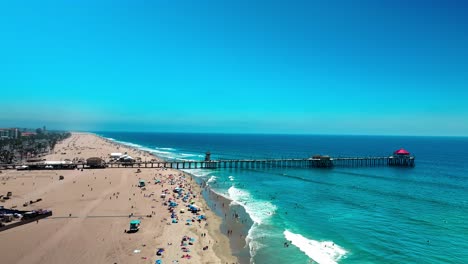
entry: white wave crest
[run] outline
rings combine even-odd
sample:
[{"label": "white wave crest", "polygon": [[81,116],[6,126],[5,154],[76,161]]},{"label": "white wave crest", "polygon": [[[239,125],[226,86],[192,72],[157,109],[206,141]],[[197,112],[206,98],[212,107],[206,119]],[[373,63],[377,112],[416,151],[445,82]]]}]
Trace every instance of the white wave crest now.
[{"label": "white wave crest", "polygon": [[258,250],[264,247],[265,245],[259,242],[261,237],[263,236],[260,232],[256,232],[259,226],[259,224],[255,222],[249,230],[245,240],[247,245],[249,246],[250,260],[251,263],[253,263],[254,258]]},{"label": "white wave crest", "polygon": [[191,174],[196,177],[204,177],[209,175],[213,172],[212,171],[204,169],[183,169],[181,170]]},{"label": "white wave crest", "polygon": [[292,241],[292,244],[299,248],[303,252],[314,261],[320,264],[336,264],[347,252],[346,250],[330,241],[322,241],[322,242],[306,238],[300,234],[296,234],[289,231],[285,229],[284,235],[287,240]]},{"label": "white wave crest", "polygon": [[216,182],[217,178],[216,176],[211,176],[208,180],[207,182],[208,184],[211,183]]},{"label": "white wave crest", "polygon": [[234,177],[232,176],[230,176],[228,177],[230,181],[234,181]]},{"label": "white wave crest", "polygon": [[228,189],[229,198],[234,202],[243,206],[250,217],[253,221],[259,224],[263,223],[265,221],[273,215],[277,208],[275,205],[267,201],[257,200],[253,199],[250,193],[247,191],[239,189],[233,186]]},{"label": "white wave crest", "polygon": [[267,201],[257,200],[252,197],[250,193],[244,190],[239,189],[233,186],[228,189],[229,198],[232,200],[231,204],[233,205],[238,204],[242,206],[250,217],[254,223],[250,229],[249,228],[248,234],[245,239],[246,243],[249,247],[250,254],[251,258],[251,262],[253,262],[253,259],[259,249],[264,246],[257,240],[261,235],[256,232],[260,225],[266,222],[274,214],[277,209],[275,205]]},{"label": "white wave crest", "polygon": [[164,148],[160,147],[162,148],[157,148],[155,149],[166,150],[173,151],[176,149],[172,148],[166,148],[168,147]]}]

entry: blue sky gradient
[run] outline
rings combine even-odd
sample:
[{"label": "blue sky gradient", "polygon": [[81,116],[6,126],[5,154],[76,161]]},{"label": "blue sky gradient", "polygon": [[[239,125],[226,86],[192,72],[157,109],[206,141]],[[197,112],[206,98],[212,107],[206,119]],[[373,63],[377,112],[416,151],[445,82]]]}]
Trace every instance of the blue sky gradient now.
[{"label": "blue sky gradient", "polygon": [[432,135],[453,135],[468,136],[468,10],[468,4],[461,1],[201,1],[3,1],[0,5],[0,85],[1,89],[0,126],[32,127],[46,125],[50,128],[81,130],[277,133],[336,134]]}]

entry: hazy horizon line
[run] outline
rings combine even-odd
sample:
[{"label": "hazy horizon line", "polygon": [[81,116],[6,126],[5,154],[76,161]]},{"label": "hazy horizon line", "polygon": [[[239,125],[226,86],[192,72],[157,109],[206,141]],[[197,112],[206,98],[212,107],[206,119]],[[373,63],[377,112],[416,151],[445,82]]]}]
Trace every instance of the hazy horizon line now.
[{"label": "hazy horizon line", "polygon": [[85,132],[97,134],[98,133],[145,133],[152,134],[150,133],[159,134],[202,134],[225,135],[281,135],[288,136],[286,135],[297,136],[351,136],[374,137],[435,137],[442,138],[440,137],[451,138],[468,138],[468,135],[419,135],[397,134],[392,135],[390,134],[349,134],[331,133],[327,134],[319,133],[281,133],[247,132],[246,133],[240,132],[192,132],[170,131],[132,131],[110,130],[95,131],[83,130],[69,130],[69,132],[77,132],[81,133]]}]

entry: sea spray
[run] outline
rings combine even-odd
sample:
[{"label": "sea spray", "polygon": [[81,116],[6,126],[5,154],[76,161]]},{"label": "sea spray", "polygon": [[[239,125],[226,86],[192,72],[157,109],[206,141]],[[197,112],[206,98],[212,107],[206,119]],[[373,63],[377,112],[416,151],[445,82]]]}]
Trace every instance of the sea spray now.
[{"label": "sea spray", "polygon": [[293,233],[285,229],[284,234],[285,238],[289,241],[291,241],[291,244],[297,247],[309,257],[314,261],[320,264],[335,264],[348,252],[341,247],[330,241],[322,241],[322,242],[310,239],[298,234]]}]

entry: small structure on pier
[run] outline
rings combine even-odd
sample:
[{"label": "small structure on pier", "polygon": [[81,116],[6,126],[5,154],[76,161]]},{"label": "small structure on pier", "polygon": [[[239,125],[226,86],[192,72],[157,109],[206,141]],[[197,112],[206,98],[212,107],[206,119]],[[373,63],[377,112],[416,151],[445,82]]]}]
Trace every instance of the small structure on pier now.
[{"label": "small structure on pier", "polygon": [[311,167],[324,168],[328,168],[333,167],[333,163],[331,157],[327,155],[315,155],[311,158],[309,166]]},{"label": "small structure on pier", "polygon": [[402,148],[401,149],[394,151],[393,155],[390,156],[388,160],[388,165],[391,166],[397,166],[414,167],[414,156],[411,156],[410,152]]},{"label": "small structure on pier", "polygon": [[86,160],[86,163],[89,167],[94,168],[105,168],[106,165],[105,164],[104,160],[98,157],[91,157]]},{"label": "small structure on pier", "polygon": [[408,156],[411,154],[408,151],[402,148],[400,149],[395,151],[394,154],[394,155],[401,156]]},{"label": "small structure on pier", "polygon": [[207,151],[205,155],[205,161],[211,161],[211,155],[210,151]]},{"label": "small structure on pier", "polygon": [[205,168],[210,169],[216,169],[218,165],[217,163],[211,161],[211,155],[210,151],[207,151],[205,155]]}]

